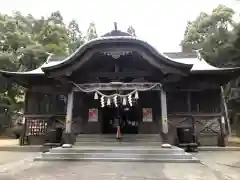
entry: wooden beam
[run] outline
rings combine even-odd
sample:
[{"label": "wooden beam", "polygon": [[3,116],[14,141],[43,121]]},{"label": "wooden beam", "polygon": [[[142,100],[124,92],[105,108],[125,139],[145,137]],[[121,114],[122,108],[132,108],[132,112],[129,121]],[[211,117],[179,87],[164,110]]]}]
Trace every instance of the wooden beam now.
[{"label": "wooden beam", "polygon": [[[88,90],[93,90],[98,89],[100,91],[104,91],[121,90],[133,90],[137,89],[141,90],[141,89],[143,90],[147,88],[149,88],[155,85],[156,85],[152,90],[158,90],[158,92],[161,88],[161,84],[151,83],[124,83],[120,84],[108,83],[87,83],[85,84],[76,84],[76,87],[73,88],[73,91],[82,91],[78,88],[80,87],[80,88]],[[79,87],[77,87],[78,85]]]},{"label": "wooden beam", "polygon": [[139,77],[150,76],[154,76],[154,74],[150,72],[142,71],[134,71],[130,72],[131,71],[127,72],[98,72],[85,75],[85,78],[90,79],[88,78],[102,77],[113,78],[117,78],[134,77]]}]

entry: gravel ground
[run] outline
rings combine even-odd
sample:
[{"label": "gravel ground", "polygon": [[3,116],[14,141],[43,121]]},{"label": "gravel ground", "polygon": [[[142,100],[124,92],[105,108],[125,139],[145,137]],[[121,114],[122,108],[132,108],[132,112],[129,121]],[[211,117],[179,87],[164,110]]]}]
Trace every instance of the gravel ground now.
[{"label": "gravel ground", "polygon": [[201,152],[195,155],[202,160],[203,164],[171,164],[149,163],[128,163],[90,162],[32,162],[33,157],[39,154],[32,153],[0,152],[0,160],[3,156],[5,159],[0,166],[0,180],[56,180],[80,180],[135,180],[240,180],[240,152]]}]

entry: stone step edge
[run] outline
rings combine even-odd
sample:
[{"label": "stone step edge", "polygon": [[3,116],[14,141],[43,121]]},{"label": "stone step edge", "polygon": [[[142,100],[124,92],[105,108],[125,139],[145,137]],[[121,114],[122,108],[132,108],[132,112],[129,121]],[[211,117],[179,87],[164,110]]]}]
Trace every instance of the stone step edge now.
[{"label": "stone step edge", "polygon": [[57,155],[71,155],[69,154],[73,155],[71,154],[78,155],[103,155],[108,154],[113,155],[111,154],[118,155],[135,155],[150,156],[157,156],[161,155],[166,156],[180,156],[184,155],[188,156],[192,156],[193,155],[189,153],[177,154],[159,154],[161,153],[155,154],[151,153],[151,154],[133,153],[113,153],[115,152],[108,153],[110,152],[106,153],[79,153],[73,152],[67,153],[69,152],[60,153],[50,152],[46,152],[41,154],[52,155],[52,154]]},{"label": "stone step edge", "polygon": [[[113,135],[113,133],[111,134],[78,134],[77,137],[97,137],[95,136],[100,137],[114,137],[116,136],[115,132]],[[122,137],[134,137],[138,136],[145,137],[160,136],[161,138],[161,135],[156,133],[157,134],[130,134],[124,133],[123,132]]]},{"label": "stone step edge", "polygon": [[160,141],[150,141],[146,142],[144,141],[140,141],[136,142],[135,140],[135,142],[129,141],[130,142],[122,141],[108,141],[104,142],[103,140],[103,142],[99,141],[78,141],[74,143],[77,144],[84,144],[97,143],[101,143],[105,144],[103,143],[110,144],[142,144],[140,143],[148,145],[149,144],[160,144],[158,145],[164,144]]},{"label": "stone step edge", "polygon": [[103,152],[107,153],[116,152],[130,152],[134,153],[141,152],[148,152],[152,153],[150,152],[164,153],[164,154],[169,152],[170,153],[178,152],[185,153],[185,151],[183,150],[173,149],[169,150],[161,149],[116,149],[118,148],[112,149],[107,149],[101,148],[103,149],[86,148],[70,149],[56,149],[52,148],[54,149],[50,149],[50,152],[57,152],[55,153],[63,152]]},{"label": "stone step edge", "polygon": [[199,163],[202,162],[198,159],[193,157],[194,158],[188,159],[155,159],[137,158],[63,158],[53,157],[49,158],[43,157],[37,157],[33,160],[36,161],[92,161],[109,162],[146,162],[153,163],[151,162],[168,163]]},{"label": "stone step edge", "polygon": [[113,146],[74,146],[71,148],[64,148],[60,147],[52,148],[52,150],[54,150],[61,151],[61,150],[65,151],[70,150],[68,151],[81,150],[124,150],[124,151],[128,150],[135,151],[142,150],[149,151],[153,150],[164,151],[170,151],[168,152],[177,151],[184,151],[184,149],[177,147],[168,148],[164,148],[157,146],[150,146],[152,147],[144,146],[117,146],[119,147]]},{"label": "stone step edge", "polygon": [[[78,146],[83,146],[90,145],[94,147],[99,147],[97,146],[102,145],[110,147],[119,147],[126,146],[126,147],[132,144],[133,143],[126,144],[128,143],[116,144],[106,144],[108,143],[104,144],[102,144],[98,143],[100,144],[94,143],[78,143],[73,145]],[[155,143],[154,145],[154,143],[150,144],[150,143],[148,144],[136,143],[133,145],[138,146],[149,146],[158,147],[162,145],[162,144]]]},{"label": "stone step edge", "polygon": [[53,149],[50,149],[49,153],[120,153],[124,154],[129,153],[133,153],[146,152],[146,154],[152,153],[163,154],[170,154],[175,153],[184,154],[187,152],[180,150],[172,150],[168,151],[162,150],[122,150],[114,149],[116,150],[104,149],[79,149],[67,150],[61,149],[57,150]]},{"label": "stone step edge", "polygon": [[155,142],[162,142],[161,139],[157,140],[158,139],[133,139],[135,140],[129,139],[120,140],[112,139],[80,139],[82,140],[77,139],[76,142],[96,142],[96,141],[100,142],[98,141],[102,142],[106,141],[107,142],[140,142],[138,141],[145,142],[150,142],[148,141]]}]

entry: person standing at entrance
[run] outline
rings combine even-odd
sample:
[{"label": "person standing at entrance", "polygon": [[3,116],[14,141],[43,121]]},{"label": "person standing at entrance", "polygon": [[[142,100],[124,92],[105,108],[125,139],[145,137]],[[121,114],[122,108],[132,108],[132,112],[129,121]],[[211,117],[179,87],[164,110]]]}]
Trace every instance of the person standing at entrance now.
[{"label": "person standing at entrance", "polygon": [[116,132],[116,138],[119,139],[121,138],[121,134],[120,123],[121,120],[119,116],[116,118],[114,118],[115,122]]}]

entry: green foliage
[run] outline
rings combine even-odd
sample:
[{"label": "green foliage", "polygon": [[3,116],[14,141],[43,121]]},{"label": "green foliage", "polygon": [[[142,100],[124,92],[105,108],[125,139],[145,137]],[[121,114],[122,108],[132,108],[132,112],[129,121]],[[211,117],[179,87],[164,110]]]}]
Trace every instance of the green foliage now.
[{"label": "green foliage", "polygon": [[215,65],[221,66],[232,63],[239,64],[240,62],[234,61],[233,54],[237,55],[237,51],[235,49],[235,45],[236,41],[240,34],[234,33],[237,26],[235,22],[233,21],[233,17],[235,14],[234,10],[230,8],[223,5],[220,5],[214,9],[211,14],[208,14],[203,12],[193,21],[188,23],[184,34],[184,38],[181,44],[183,46],[191,47],[193,49],[202,49],[201,53],[204,59],[211,63]]},{"label": "green foliage", "polygon": [[70,40],[69,45],[69,51],[70,53],[74,52],[77,48],[84,44],[85,39],[84,38],[81,31],[80,32],[79,26],[75,20],[73,20],[69,23],[68,28],[68,30],[69,42]]},{"label": "green foliage", "polygon": [[[97,37],[97,31],[94,23],[90,23],[86,36],[84,37],[77,22],[73,19],[67,26],[64,22],[64,19],[59,11],[54,12],[47,18],[42,17],[38,19],[34,17],[30,14],[26,16],[22,15],[21,12],[16,11],[12,15],[0,14],[0,69],[10,71],[27,71],[35,69],[45,62],[49,52],[59,56],[66,56],[73,52],[87,40],[90,40]],[[1,79],[0,96],[0,103],[8,108],[10,114],[22,108],[24,90],[18,86],[7,82]]]}]

